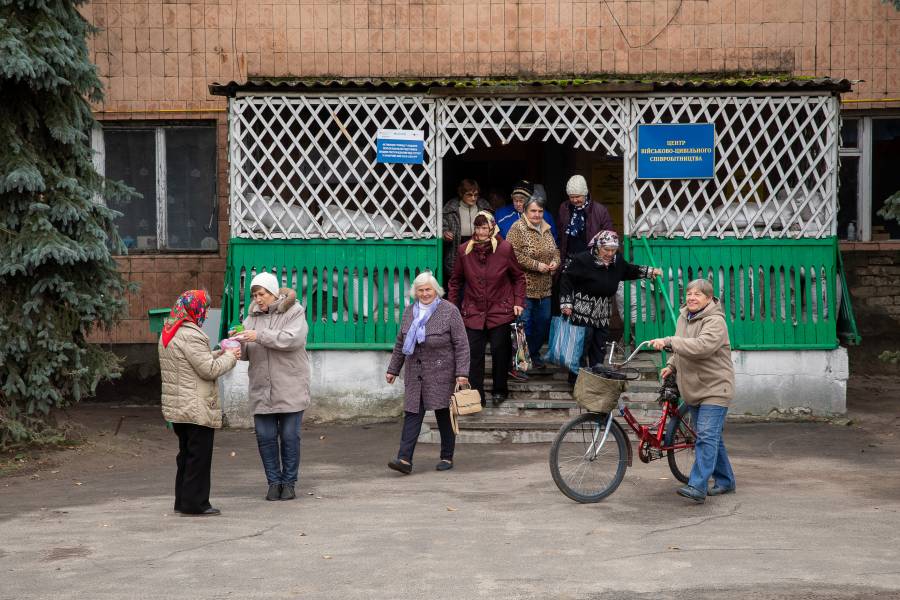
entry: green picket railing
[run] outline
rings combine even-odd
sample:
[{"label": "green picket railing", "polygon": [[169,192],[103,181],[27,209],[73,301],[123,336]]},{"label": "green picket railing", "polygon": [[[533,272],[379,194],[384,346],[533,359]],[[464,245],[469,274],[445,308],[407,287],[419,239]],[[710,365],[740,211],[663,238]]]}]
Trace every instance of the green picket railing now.
[{"label": "green picket railing", "polygon": [[313,349],[388,349],[393,346],[403,311],[409,303],[409,289],[412,281],[421,271],[432,270],[439,279],[440,256],[438,240],[351,240],[253,240],[234,238],[229,243],[222,308],[222,333],[245,317],[251,301],[249,283],[255,274],[262,271],[274,272],[284,286],[296,289],[300,301],[305,307],[309,327],[308,348]]},{"label": "green picket railing", "polygon": [[[626,238],[625,251],[630,261],[639,264],[655,264],[664,270],[662,281],[657,280],[670,298],[675,310],[682,304],[687,283],[697,277],[711,280],[715,295],[722,300],[733,348],[746,350],[831,349],[837,347],[837,238],[788,240],[770,239],[653,239],[641,240]],[[626,285],[626,315],[630,314],[632,323],[625,329],[626,341],[647,339],[670,335],[674,332],[673,317],[660,289],[638,283],[633,286]]]}]

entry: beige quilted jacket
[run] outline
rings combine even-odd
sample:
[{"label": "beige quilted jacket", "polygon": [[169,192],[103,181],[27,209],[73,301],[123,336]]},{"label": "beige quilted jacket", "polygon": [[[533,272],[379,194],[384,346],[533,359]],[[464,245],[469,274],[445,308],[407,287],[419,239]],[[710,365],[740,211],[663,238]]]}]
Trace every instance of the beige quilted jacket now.
[{"label": "beige quilted jacket", "polygon": [[162,388],[162,412],[165,420],[176,423],[189,423],[215,428],[222,427],[222,411],[219,401],[216,379],[234,367],[236,360],[234,354],[210,351],[208,336],[195,324],[187,322],[180,327],[167,347],[163,347],[162,340],[158,343]]}]

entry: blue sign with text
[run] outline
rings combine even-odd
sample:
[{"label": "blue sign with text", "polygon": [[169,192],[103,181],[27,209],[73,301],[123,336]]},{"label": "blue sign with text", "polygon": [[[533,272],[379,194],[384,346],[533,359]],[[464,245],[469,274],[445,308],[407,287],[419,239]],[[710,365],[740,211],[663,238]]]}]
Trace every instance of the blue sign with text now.
[{"label": "blue sign with text", "polygon": [[638,125],[638,146],[637,179],[709,179],[714,177],[715,167],[715,126],[709,122],[700,124],[646,124]]},{"label": "blue sign with text", "polygon": [[376,140],[377,163],[423,164],[424,160],[424,130],[390,130],[386,129],[377,131]]}]

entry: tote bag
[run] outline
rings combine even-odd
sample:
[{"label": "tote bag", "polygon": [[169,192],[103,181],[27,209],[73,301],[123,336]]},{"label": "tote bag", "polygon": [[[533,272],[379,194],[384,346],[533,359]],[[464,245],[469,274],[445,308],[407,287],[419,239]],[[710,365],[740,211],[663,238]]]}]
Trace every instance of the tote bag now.
[{"label": "tote bag", "polygon": [[573,325],[569,320],[561,316],[556,316],[551,319],[550,337],[547,354],[543,358],[547,362],[566,367],[573,373],[578,373],[579,365],[583,351],[586,332],[585,327]]}]

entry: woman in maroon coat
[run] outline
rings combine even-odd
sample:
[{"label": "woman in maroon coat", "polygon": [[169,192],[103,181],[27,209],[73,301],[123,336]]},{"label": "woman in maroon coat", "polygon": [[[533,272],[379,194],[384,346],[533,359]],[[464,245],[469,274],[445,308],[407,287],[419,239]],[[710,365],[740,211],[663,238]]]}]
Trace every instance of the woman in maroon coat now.
[{"label": "woman in maroon coat", "polygon": [[511,323],[522,313],[525,302],[526,282],[524,273],[515,257],[512,246],[498,235],[499,230],[490,212],[482,211],[474,218],[474,231],[472,239],[459,247],[449,285],[449,301],[459,307],[465,324],[471,358],[469,377],[472,386],[479,391],[484,406],[485,345],[489,342],[491,346],[493,389],[492,399],[495,407],[506,400],[508,392],[507,380],[511,359]]}]

